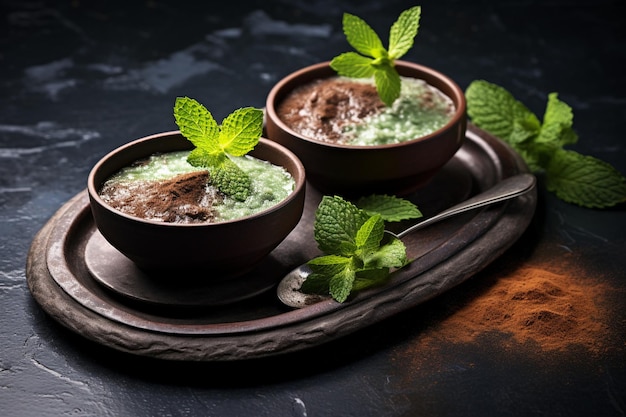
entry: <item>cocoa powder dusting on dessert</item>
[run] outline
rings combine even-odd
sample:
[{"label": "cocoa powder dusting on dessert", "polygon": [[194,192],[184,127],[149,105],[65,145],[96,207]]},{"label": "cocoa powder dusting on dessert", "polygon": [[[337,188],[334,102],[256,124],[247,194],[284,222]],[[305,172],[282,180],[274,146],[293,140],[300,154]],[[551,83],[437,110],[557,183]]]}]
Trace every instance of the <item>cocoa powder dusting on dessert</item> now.
[{"label": "cocoa powder dusting on dessert", "polygon": [[332,77],[333,78],[324,79],[299,87],[290,93],[279,105],[277,109],[278,115],[291,129],[304,136],[323,141],[336,142],[341,139],[344,125],[362,123],[365,117],[379,113],[386,107],[380,99],[374,85]]},{"label": "cocoa powder dusting on dessert", "polygon": [[122,212],[136,217],[167,222],[186,223],[210,222],[216,215],[212,208],[212,204],[222,199],[218,193],[209,197],[206,192],[206,186],[208,179],[208,171],[199,171],[178,175],[168,180],[122,182],[104,186],[100,193],[103,199],[112,207]]}]

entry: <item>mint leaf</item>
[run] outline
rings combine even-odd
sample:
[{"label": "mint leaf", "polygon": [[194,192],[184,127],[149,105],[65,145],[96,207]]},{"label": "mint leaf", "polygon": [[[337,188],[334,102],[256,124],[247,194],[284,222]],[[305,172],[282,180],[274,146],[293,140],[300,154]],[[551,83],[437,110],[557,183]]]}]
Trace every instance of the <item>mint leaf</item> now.
[{"label": "mint leaf", "polygon": [[358,231],[367,220],[369,216],[352,204],[344,200],[340,197],[334,197],[324,196],[316,211],[314,225],[314,231],[315,239],[318,244],[319,249],[327,253],[332,254],[351,255],[356,248],[355,240]]},{"label": "mint leaf", "polygon": [[355,271],[348,267],[346,267],[336,274],[331,277],[329,281],[330,294],[336,301],[340,302],[344,302],[348,297],[352,289],[355,278]]},{"label": "mint leaf", "polygon": [[532,171],[546,171],[546,188],[564,201],[590,208],[601,208],[613,206],[626,201],[626,178],[609,164],[591,156],[584,156],[574,151],[562,149],[566,145],[577,143],[578,137],[573,128],[573,112],[570,106],[559,100],[557,93],[549,93],[543,123],[521,103],[514,99],[512,95],[501,87],[482,80],[472,81],[466,91],[467,105],[467,112],[473,123],[509,143],[524,160]]},{"label": "mint leaf", "polygon": [[368,268],[387,268],[394,267],[399,268],[407,264],[408,262],[406,255],[406,247],[402,241],[394,238],[384,246],[380,247],[378,251],[374,252],[368,257],[364,259],[364,266]]},{"label": "mint leaf", "polygon": [[310,293],[329,294],[336,300],[340,302],[344,302],[350,294],[356,275],[353,267],[351,258],[331,255],[316,258],[308,262],[312,272],[303,283],[299,290]]},{"label": "mint leaf", "polygon": [[220,150],[217,144],[213,139],[219,134],[219,127],[212,115],[203,105],[194,100],[187,97],[178,97],[175,102],[174,111],[175,120],[183,136],[184,136],[197,147],[201,148],[207,153],[219,153]]},{"label": "mint leaf", "polygon": [[542,144],[531,143],[525,146],[518,146],[512,145],[515,151],[520,154],[532,172],[536,172],[543,171],[549,162],[552,155],[556,149],[554,146]]},{"label": "mint leaf", "polygon": [[327,255],[313,259],[307,263],[312,272],[303,283],[300,290],[309,293],[327,294],[329,290],[330,278],[336,275],[349,266],[351,259],[347,257],[332,255]]},{"label": "mint leaf", "polygon": [[421,8],[417,6],[404,11],[394,23],[390,30],[390,40],[389,51],[384,48],[379,37],[371,27],[359,17],[347,13],[343,14],[343,30],[348,42],[358,53],[350,52],[339,55],[332,59],[330,65],[339,75],[357,78],[374,77],[378,94],[384,104],[390,107],[400,94],[401,80],[394,66],[395,60],[403,55],[412,47],[414,38],[418,32]]},{"label": "mint leaf", "polygon": [[313,272],[319,274],[327,274],[329,273],[333,275],[339,272],[340,270],[345,268],[350,262],[350,258],[336,255],[327,255],[318,257],[308,262],[308,264]]},{"label": "mint leaf", "polygon": [[534,114],[518,101],[506,90],[494,84],[481,80],[471,82],[466,91],[466,98],[468,103],[467,112],[474,124],[507,141],[514,130],[515,121],[525,121],[521,126],[541,125]]},{"label": "mint leaf", "polygon": [[190,153],[187,158],[187,162],[191,164],[192,166],[205,168],[219,166],[221,162],[225,156],[223,153],[210,153],[206,151],[202,148],[194,148]]},{"label": "mint leaf", "polygon": [[574,144],[577,140],[577,135],[572,131],[573,119],[573,113],[571,107],[558,99],[557,93],[551,93],[548,97],[548,103],[547,103],[542,126],[536,139],[537,143],[541,142],[555,145],[559,147],[568,144]]},{"label": "mint leaf", "polygon": [[626,201],[626,179],[614,168],[609,164],[591,156],[585,156],[573,151],[559,149],[554,153],[546,172],[546,186],[549,191],[553,192],[564,201],[592,208],[605,208]]},{"label": "mint leaf", "polygon": [[310,273],[307,277],[302,283],[299,289],[302,293],[313,294],[328,295],[330,286],[330,278],[338,273],[344,267],[339,265],[339,269],[335,272],[323,273]]},{"label": "mint leaf", "polygon": [[422,217],[422,214],[416,205],[407,200],[395,196],[374,194],[366,197],[362,197],[356,201],[356,206],[364,210],[371,215],[380,214],[383,220],[389,222],[394,222]]},{"label": "mint leaf", "polygon": [[392,59],[397,59],[406,54],[410,49],[413,46],[414,40],[418,32],[421,10],[420,6],[415,6],[401,13],[401,14],[397,20],[391,27],[389,41],[389,57]]},{"label": "mint leaf", "polygon": [[508,137],[508,142],[515,145],[522,144],[532,138],[538,135],[541,128],[541,126],[535,115],[530,114],[524,119],[517,119],[513,121],[513,127]]},{"label": "mint leaf", "polygon": [[379,37],[375,32],[365,21],[358,17],[348,13],[344,13],[342,23],[344,33],[348,42],[355,50],[364,55],[374,58],[378,58],[384,49],[381,41]]},{"label": "mint leaf", "polygon": [[253,150],[258,143],[263,130],[263,111],[259,109],[251,107],[237,109],[223,120],[218,140],[224,151],[233,156],[242,156]]},{"label": "mint leaf", "polygon": [[376,71],[372,64],[372,60],[371,59],[358,54],[354,52],[346,52],[332,59],[330,63],[331,68],[337,72],[341,76],[356,78],[367,78],[373,76]]},{"label": "mint leaf", "polygon": [[368,219],[357,232],[355,240],[357,249],[361,258],[365,258],[369,256],[378,249],[384,234],[384,222],[380,215],[376,214]]},{"label": "mint leaf", "polygon": [[376,87],[381,100],[388,106],[391,106],[395,100],[399,97],[401,90],[401,79],[394,66],[382,66],[376,70],[374,74]]}]

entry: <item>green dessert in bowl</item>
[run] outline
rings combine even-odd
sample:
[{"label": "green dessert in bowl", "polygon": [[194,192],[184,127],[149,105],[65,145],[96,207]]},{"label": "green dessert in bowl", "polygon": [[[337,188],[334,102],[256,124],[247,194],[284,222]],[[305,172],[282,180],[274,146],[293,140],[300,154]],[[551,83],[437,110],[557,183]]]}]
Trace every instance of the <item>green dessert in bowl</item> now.
[{"label": "green dessert in bowl", "polygon": [[220,192],[210,181],[208,170],[195,167],[187,162],[190,151],[178,151],[153,155],[119,171],[105,182],[99,192],[100,197],[107,203],[121,212],[151,220],[167,222],[186,223],[217,222],[234,220],[255,214],[270,208],[290,195],[295,190],[295,181],[292,175],[283,167],[249,156],[245,156],[233,158],[236,165],[250,175],[252,192],[242,201]]},{"label": "green dessert in bowl", "polygon": [[415,7],[402,13],[391,29],[389,49],[385,49],[377,35],[365,22],[355,16],[345,14],[343,24],[348,41],[358,52],[343,53],[331,61],[311,65],[286,76],[271,89],[266,102],[266,130],[268,138],[287,147],[296,153],[306,167],[308,180],[322,192],[353,196],[378,193],[408,194],[426,185],[444,164],[448,162],[461,146],[465,137],[466,119],[466,101],[462,90],[453,80],[432,68],[398,59],[411,47],[416,34],[421,8]]},{"label": "green dessert in bowl", "polygon": [[220,127],[214,120],[207,124],[205,119],[211,115],[200,104],[190,99],[178,99],[176,115],[180,131],[165,132],[136,140],[118,148],[102,158],[91,171],[88,180],[88,191],[91,209],[98,230],[108,242],[143,270],[157,276],[187,271],[208,280],[241,275],[250,270],[272,251],[300,221],[304,205],[305,171],[299,159],[289,150],[260,136],[262,128],[262,110],[240,109],[225,119]]},{"label": "green dessert in bowl", "polygon": [[282,121],[290,128],[301,135],[314,139],[334,144],[370,146],[400,143],[429,135],[446,125],[454,117],[455,107],[453,100],[438,89],[421,79],[401,76],[401,93],[391,106],[385,106],[378,96],[373,79],[354,79],[338,76],[319,80],[296,88],[280,103],[277,112]]}]

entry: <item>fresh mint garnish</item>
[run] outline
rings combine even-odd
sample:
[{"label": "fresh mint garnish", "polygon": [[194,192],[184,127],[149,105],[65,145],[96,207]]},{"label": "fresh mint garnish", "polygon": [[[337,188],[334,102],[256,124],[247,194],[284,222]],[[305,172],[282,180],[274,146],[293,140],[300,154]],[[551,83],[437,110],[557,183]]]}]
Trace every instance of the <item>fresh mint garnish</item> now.
[{"label": "fresh mint garnish", "polygon": [[572,150],[565,150],[564,146],[576,143],[579,138],[573,129],[573,113],[571,107],[558,99],[557,93],[549,93],[543,123],[523,104],[515,99],[508,91],[501,87],[483,80],[472,81],[466,90],[467,112],[475,125],[499,137],[511,145],[524,159],[532,172],[545,172],[546,188],[564,201],[590,208],[603,208],[612,206],[626,201],[626,178],[610,164],[591,156],[584,156]]},{"label": "fresh mint garnish", "polygon": [[175,120],[181,132],[195,147],[188,156],[188,161],[191,165],[208,169],[210,174],[210,180],[217,189],[239,201],[245,200],[251,192],[251,181],[247,174],[232,161],[229,156],[242,156],[254,149],[262,133],[263,121],[263,114],[262,110],[250,107],[237,109],[223,120],[221,125],[217,124],[211,113],[201,104],[195,100],[187,97],[178,97],[175,102],[174,111]]},{"label": "fresh mint garnish", "polygon": [[368,78],[373,76],[379,96],[388,107],[400,96],[401,82],[400,77],[394,65],[395,60],[405,55],[413,45],[414,39],[418,32],[421,9],[418,5],[403,12],[391,27],[389,37],[389,48],[385,49],[380,38],[372,28],[362,19],[349,13],[343,13],[343,30],[348,42],[357,52],[350,52],[344,53],[332,59],[330,65],[339,75],[354,78]]},{"label": "fresh mint garnish", "polygon": [[366,197],[362,197],[355,202],[355,205],[371,215],[380,214],[384,221],[391,222],[395,222],[422,217],[422,213],[414,204],[407,200],[395,196],[374,194]]},{"label": "fresh mint garnish", "polygon": [[326,254],[307,262],[312,272],[302,284],[301,290],[306,293],[329,294],[338,302],[344,302],[351,292],[383,283],[387,280],[392,268],[400,268],[408,263],[405,245],[398,239],[384,240],[384,217],[401,218],[420,217],[419,210],[408,201],[393,197],[384,196],[380,197],[372,196],[365,200],[370,202],[370,210],[374,207],[380,207],[386,212],[384,216],[377,212],[364,210],[338,196],[324,196],[315,213],[314,234],[318,247]]}]

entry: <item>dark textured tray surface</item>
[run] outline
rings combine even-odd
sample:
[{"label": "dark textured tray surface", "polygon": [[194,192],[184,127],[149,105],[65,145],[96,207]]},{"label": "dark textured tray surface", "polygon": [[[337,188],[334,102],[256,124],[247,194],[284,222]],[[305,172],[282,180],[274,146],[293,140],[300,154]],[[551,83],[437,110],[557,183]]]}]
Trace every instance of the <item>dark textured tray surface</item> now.
[{"label": "dark textured tray surface", "polygon": [[[459,284],[489,264],[516,240],[526,228],[534,212],[537,197],[534,191],[510,202],[460,216],[403,238],[409,257],[418,260],[394,274],[386,286],[361,292],[344,304],[328,300],[297,310],[291,310],[280,303],[272,289],[284,275],[294,267],[319,254],[312,236],[312,219],[321,195],[309,186],[303,219],[282,244],[256,269],[247,276],[221,288],[222,296],[211,295],[211,288],[204,287],[205,296],[195,295],[191,301],[185,301],[185,290],[164,299],[162,294],[155,297],[148,286],[136,285],[132,288],[108,287],[94,278],[86,261],[89,245],[97,232],[90,213],[86,193],[82,192],[66,203],[48,222],[33,241],[28,259],[27,276],[30,289],[38,303],[55,319],[83,336],[116,349],[153,357],[182,360],[235,360],[279,354],[317,345],[370,325],[431,298]],[[487,188],[499,179],[527,170],[519,158],[502,142],[470,126],[465,144],[428,187],[410,196],[427,217]],[[218,305],[229,298],[240,301]],[[395,228],[400,229],[408,224],[397,224]],[[256,283],[251,287],[245,282],[250,280]]]}]

